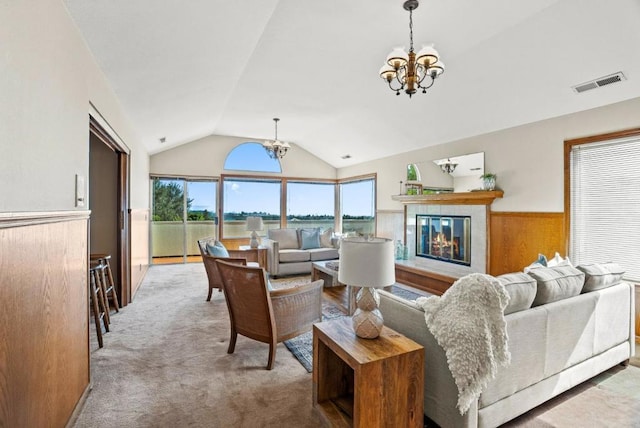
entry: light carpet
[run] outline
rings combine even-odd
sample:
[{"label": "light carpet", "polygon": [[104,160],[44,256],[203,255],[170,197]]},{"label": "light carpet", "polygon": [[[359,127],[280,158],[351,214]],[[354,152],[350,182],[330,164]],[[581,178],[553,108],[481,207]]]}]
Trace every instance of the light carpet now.
[{"label": "light carpet", "polygon": [[[148,427],[321,427],[321,421],[312,409],[312,377],[282,343],[278,345],[274,370],[264,370],[268,357],[268,345],[239,336],[234,354],[226,354],[229,337],[229,323],[226,306],[222,293],[214,292],[211,302],[206,302],[207,280],[202,263],[182,265],[151,266],[133,302],[112,318],[111,332],[104,335],[105,348],[99,349],[94,331],[90,332],[92,381],[93,387],[73,426],[77,428]],[[510,426],[544,427],[607,426],[625,427],[638,425],[640,408],[640,369],[633,367],[623,369],[616,367],[516,420]]]}]

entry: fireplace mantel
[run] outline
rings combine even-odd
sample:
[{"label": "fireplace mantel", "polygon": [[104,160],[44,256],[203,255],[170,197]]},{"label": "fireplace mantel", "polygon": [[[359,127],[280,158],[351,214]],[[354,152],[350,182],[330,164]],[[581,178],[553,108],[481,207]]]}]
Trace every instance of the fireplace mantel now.
[{"label": "fireplace mantel", "polygon": [[495,190],[493,191],[459,192],[451,193],[446,193],[419,195],[392,195],[392,199],[403,204],[421,204],[444,205],[490,205],[497,198],[503,198],[503,190]]}]

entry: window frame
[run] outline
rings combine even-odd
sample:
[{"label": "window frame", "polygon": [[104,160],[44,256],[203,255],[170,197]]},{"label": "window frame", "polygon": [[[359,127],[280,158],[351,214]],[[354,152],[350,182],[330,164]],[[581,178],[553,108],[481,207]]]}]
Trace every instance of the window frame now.
[{"label": "window frame", "polygon": [[335,184],[334,217],[334,231],[342,231],[342,217],[340,201],[340,184],[368,180],[373,180],[374,192],[374,230],[377,230],[377,173],[367,174],[339,179],[298,177],[286,177],[274,175],[252,174],[221,174],[218,183],[219,188],[218,193],[218,216],[219,220],[218,227],[218,233],[219,239],[232,241],[236,240],[245,240],[245,237],[225,237],[223,232],[224,228],[224,186],[225,180],[232,180],[236,179],[248,181],[281,181],[280,210],[280,228],[288,228],[287,217],[287,184],[290,182],[299,182],[325,184]]},{"label": "window frame", "polygon": [[629,129],[568,140],[564,140],[564,210],[565,220],[564,224],[565,244],[565,254],[569,255],[571,247],[571,190],[571,155],[572,149],[576,146],[595,143],[605,143],[610,141],[628,138],[640,138],[640,128]]}]

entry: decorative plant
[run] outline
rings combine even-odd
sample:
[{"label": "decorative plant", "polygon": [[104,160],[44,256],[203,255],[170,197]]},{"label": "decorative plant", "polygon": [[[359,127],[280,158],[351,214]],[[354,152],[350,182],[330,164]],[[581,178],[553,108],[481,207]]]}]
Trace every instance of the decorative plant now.
[{"label": "decorative plant", "polygon": [[484,190],[488,190],[490,191],[494,190],[496,182],[496,179],[497,175],[493,173],[486,173],[480,176],[480,177],[483,181],[483,186]]}]

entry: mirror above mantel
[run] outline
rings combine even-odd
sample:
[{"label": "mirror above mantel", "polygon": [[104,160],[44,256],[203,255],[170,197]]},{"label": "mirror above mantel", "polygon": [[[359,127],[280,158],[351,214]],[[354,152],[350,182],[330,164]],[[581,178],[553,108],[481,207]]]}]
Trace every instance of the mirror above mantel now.
[{"label": "mirror above mantel", "polygon": [[422,186],[426,194],[431,189],[435,190],[431,193],[450,192],[468,192],[482,189],[482,179],[479,178],[484,172],[484,152],[462,155],[428,161],[415,162],[417,163],[407,165],[407,179],[408,183],[416,183]]}]

